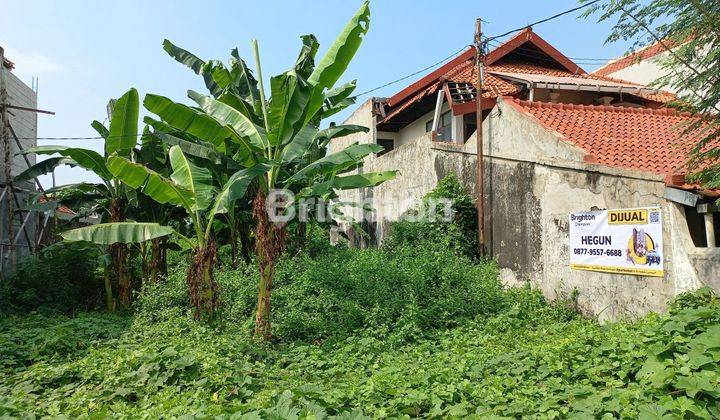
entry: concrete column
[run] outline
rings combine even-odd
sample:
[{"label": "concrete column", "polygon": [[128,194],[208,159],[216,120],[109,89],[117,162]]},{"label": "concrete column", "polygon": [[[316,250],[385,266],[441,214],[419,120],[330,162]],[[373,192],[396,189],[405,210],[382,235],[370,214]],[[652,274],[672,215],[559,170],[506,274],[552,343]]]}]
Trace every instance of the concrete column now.
[{"label": "concrete column", "polygon": [[717,246],[715,238],[715,234],[714,223],[713,213],[704,213],[705,228],[707,241],[707,247],[715,247]]}]

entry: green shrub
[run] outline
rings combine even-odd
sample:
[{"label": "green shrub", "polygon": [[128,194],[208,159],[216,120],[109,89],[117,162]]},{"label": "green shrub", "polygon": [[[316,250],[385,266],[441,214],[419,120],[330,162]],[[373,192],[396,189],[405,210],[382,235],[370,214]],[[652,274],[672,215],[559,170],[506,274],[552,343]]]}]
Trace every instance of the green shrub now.
[{"label": "green shrub", "polygon": [[[424,197],[418,209],[413,209],[410,213],[430,216],[419,221],[403,220],[392,223],[389,233],[384,242],[384,246],[391,249],[408,245],[417,246],[427,243],[439,244],[473,260],[477,260],[479,256],[477,236],[477,213],[473,198],[469,194],[462,185],[454,173],[450,173],[438,183],[436,187]],[[450,200],[452,204],[452,222],[445,222],[440,218],[443,207],[435,207],[433,212],[432,201],[437,199]]]},{"label": "green shrub", "polygon": [[84,243],[66,243],[62,242],[45,247],[39,255],[29,258],[18,265],[17,270],[0,282],[0,312],[10,313],[35,310],[41,308],[69,313],[98,308],[103,305],[103,282],[100,267],[100,258],[102,254],[99,248],[93,245]]},{"label": "green shrub", "polygon": [[[315,255],[304,253],[284,258],[277,268],[272,301],[274,334],[278,339],[286,341],[313,341],[344,338],[362,329],[385,329],[400,338],[417,338],[439,329],[457,326],[468,320],[497,313],[506,306],[496,269],[493,264],[476,264],[442,246],[398,247],[391,249],[350,249],[319,244],[315,247],[324,247],[323,252]],[[243,266],[236,270],[219,270],[216,277],[221,289],[222,310],[218,317],[221,321],[250,328],[257,297],[257,275],[255,266]],[[167,282],[147,286],[138,298],[137,306],[140,318],[154,321],[185,312],[188,304],[183,269],[179,268],[170,272]]]}]

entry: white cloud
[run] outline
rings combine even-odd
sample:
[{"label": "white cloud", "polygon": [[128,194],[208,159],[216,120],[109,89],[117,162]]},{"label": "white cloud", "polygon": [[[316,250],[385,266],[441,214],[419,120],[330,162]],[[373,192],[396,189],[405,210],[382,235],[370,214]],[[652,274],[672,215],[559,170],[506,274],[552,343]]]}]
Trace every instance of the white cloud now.
[{"label": "white cloud", "polygon": [[15,64],[15,72],[28,75],[37,76],[46,75],[63,71],[64,67],[47,56],[34,52],[26,53],[9,48],[5,50],[5,57]]}]

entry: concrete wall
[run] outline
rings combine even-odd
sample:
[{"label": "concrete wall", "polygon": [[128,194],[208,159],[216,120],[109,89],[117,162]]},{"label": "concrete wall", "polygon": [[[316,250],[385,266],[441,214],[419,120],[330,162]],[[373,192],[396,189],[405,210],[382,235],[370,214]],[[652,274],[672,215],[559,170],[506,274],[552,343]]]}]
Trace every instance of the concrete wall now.
[{"label": "concrete wall", "polygon": [[[10,124],[24,149],[36,146],[37,126],[37,113],[13,109],[8,110]],[[37,96],[35,92],[4,66],[0,66],[3,75],[8,96],[8,103],[29,108],[37,108]],[[29,254],[29,242],[33,244],[38,218],[36,213],[32,214],[25,225],[25,230],[21,229],[23,217],[15,212],[13,220],[13,236],[19,235],[16,248],[18,261]],[[28,201],[35,192],[36,186],[32,180],[19,183],[14,183],[15,194],[21,207],[27,205]],[[11,169],[12,176],[16,176],[28,167],[22,155],[15,155],[19,150],[14,140],[10,140],[12,158]],[[0,203],[0,240],[4,244],[9,242],[7,232],[7,202],[4,198]],[[5,184],[5,167],[4,160],[0,157],[0,183]],[[35,155],[27,155],[31,165],[36,163]],[[7,267],[11,261],[3,257],[3,268]],[[8,247],[3,246],[2,253],[4,257]],[[13,202],[13,206],[16,211],[19,206]]]},{"label": "concrete wall", "polygon": [[[663,60],[669,56],[669,52],[663,52],[645,60],[640,61],[625,68],[617,71],[608,75],[611,77],[636,83],[644,85],[649,85],[656,80],[667,73],[663,70],[660,64]],[[667,90],[674,91],[668,87],[663,87]]]},{"label": "concrete wall", "polygon": [[[542,127],[532,118],[501,101],[483,124],[486,161],[486,229],[490,250],[501,268],[501,279],[509,286],[530,283],[550,299],[569,296],[577,289],[579,306],[587,314],[596,316],[602,321],[636,317],[651,311],[662,311],[675,295],[708,284],[720,292],[720,248],[696,248],[692,242],[682,206],[662,198],[665,187],[662,177],[647,173],[583,163],[585,151]],[[580,210],[622,208],[659,205],[663,210],[664,232],[665,278],[609,274],[572,270],[569,266],[568,213]],[[433,142],[427,133],[378,158],[367,159],[364,171],[400,170],[397,178],[372,189],[371,197],[377,210],[376,239],[381,241],[390,223],[398,219],[450,172],[456,173],[470,191],[475,193],[476,142],[473,134],[464,145]]]}]

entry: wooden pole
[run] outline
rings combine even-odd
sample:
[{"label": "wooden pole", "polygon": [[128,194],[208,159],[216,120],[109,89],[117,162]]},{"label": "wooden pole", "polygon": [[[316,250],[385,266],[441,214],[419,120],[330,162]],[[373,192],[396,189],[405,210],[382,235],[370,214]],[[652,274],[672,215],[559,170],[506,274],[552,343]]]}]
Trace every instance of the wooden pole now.
[{"label": "wooden pole", "polygon": [[482,21],[479,17],[476,21],[475,30],[474,43],[476,50],[476,71],[477,75],[476,90],[476,144],[477,148],[476,171],[476,200],[478,231],[478,235],[479,251],[481,256],[486,256],[485,232],[484,217],[484,175],[483,154],[482,105],[483,75],[484,46],[482,42]]},{"label": "wooden pole", "polygon": [[9,118],[7,111],[8,99],[5,76],[4,55],[4,49],[0,47],[0,108],[2,126],[0,130],[4,154],[4,181],[7,201],[6,202],[7,223],[6,232],[7,238],[9,245],[9,255],[11,268],[14,269],[16,258],[13,237],[14,207],[13,208],[14,194],[12,179],[12,155],[10,139]]}]

